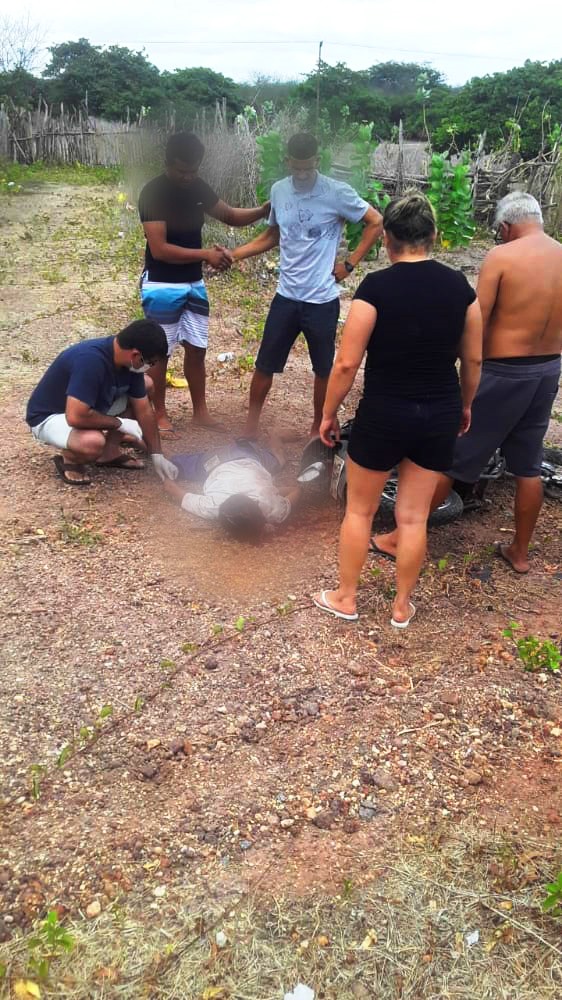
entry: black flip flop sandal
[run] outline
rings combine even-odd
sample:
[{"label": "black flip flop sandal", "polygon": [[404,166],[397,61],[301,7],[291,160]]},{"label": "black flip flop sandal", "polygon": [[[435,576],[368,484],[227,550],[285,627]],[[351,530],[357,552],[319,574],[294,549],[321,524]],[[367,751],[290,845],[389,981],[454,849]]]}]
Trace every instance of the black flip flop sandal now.
[{"label": "black flip flop sandal", "polygon": [[135,465],[128,464],[128,463],[138,461],[132,456],[123,454],[110,461],[104,462],[97,462],[96,465],[100,468],[115,468],[127,471],[143,471],[147,466],[143,463]]},{"label": "black flip flop sandal", "polygon": [[391,562],[396,563],[396,557],[390,553],[380,549],[376,544],[372,537],[369,546],[369,551],[373,554],[381,557],[386,559]]},{"label": "black flip flop sandal", "polygon": [[83,472],[85,466],[74,463],[65,463],[61,455],[56,455],[53,459],[54,464],[58,474],[62,480],[67,485],[77,487],[89,487],[92,481],[89,477],[81,480],[75,480],[68,477],[66,473],[70,471],[75,472]]}]

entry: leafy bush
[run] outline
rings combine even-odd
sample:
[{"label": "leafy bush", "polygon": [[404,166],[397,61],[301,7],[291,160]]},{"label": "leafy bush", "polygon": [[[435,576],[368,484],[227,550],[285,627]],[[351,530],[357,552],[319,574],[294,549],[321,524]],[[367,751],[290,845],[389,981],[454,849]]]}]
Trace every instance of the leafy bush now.
[{"label": "leafy bush", "polygon": [[475,230],[473,213],[472,192],[467,158],[463,157],[462,161],[453,166],[447,154],[434,153],[430,161],[428,197],[432,204],[436,213],[438,229],[442,245],[448,249],[468,245],[474,236]]},{"label": "leafy bush", "polygon": [[[383,184],[371,177],[372,159],[377,144],[373,139],[373,123],[363,124],[358,126],[351,159],[352,172],[350,182],[360,196],[381,212],[383,212],[390,199],[384,190]],[[353,252],[359,244],[363,230],[362,223],[346,222],[345,232],[349,250]],[[377,254],[380,248],[380,242],[370,251],[369,258]]]},{"label": "leafy bush", "polygon": [[269,199],[273,184],[285,175],[284,158],[285,154],[284,142],[280,133],[273,131],[257,137],[260,179],[256,189],[258,203],[263,203]]},{"label": "leafy bush", "polygon": [[542,903],[542,908],[543,912],[551,911],[558,907],[560,912],[562,913],[562,869],[558,874],[555,882],[549,883],[546,887],[546,896]]},{"label": "leafy bush", "polygon": [[521,627],[517,622],[511,622],[503,633],[504,637],[512,639],[515,643],[517,651],[526,671],[533,672],[546,671],[554,673],[559,672],[562,659],[562,655],[559,648],[550,640],[542,641],[533,635],[515,639],[515,631]]}]

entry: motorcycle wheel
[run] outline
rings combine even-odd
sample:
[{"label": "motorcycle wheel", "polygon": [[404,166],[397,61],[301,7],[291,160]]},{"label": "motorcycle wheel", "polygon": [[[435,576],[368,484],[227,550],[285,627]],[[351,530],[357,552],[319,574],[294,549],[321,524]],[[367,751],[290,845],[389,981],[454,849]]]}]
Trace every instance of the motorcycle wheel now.
[{"label": "motorcycle wheel", "polygon": [[547,480],[544,484],[545,496],[562,504],[562,477],[558,483],[552,480]]},{"label": "motorcycle wheel", "polygon": [[[451,491],[445,501],[431,514],[428,522],[430,526],[437,526],[449,523],[459,518],[463,514],[464,506],[462,499],[455,491]],[[393,514],[396,501],[398,484],[397,479],[391,479],[388,480],[381,496],[380,507],[380,511],[385,514]]]},{"label": "motorcycle wheel", "polygon": [[551,446],[545,446],[543,449],[543,461],[556,466],[562,466],[562,448]]}]

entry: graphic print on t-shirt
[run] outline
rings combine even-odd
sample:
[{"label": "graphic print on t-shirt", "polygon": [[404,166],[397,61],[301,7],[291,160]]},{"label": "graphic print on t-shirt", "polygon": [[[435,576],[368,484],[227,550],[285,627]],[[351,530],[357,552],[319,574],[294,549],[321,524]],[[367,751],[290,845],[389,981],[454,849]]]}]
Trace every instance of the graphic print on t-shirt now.
[{"label": "graphic print on t-shirt", "polygon": [[345,220],[357,222],[363,218],[369,205],[347,184],[319,174],[312,191],[300,192],[295,189],[291,178],[286,178],[273,186],[271,193],[271,211],[269,224],[278,226],[280,231],[280,275],[278,293],[286,298],[313,303],[325,303],[338,298],[338,288],[332,272]]}]

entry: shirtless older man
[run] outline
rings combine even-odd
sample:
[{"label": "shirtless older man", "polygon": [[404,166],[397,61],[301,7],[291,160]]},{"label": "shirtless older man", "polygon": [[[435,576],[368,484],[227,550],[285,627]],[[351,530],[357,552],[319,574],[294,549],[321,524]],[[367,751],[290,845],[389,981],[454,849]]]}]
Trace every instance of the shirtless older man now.
[{"label": "shirtless older man", "polygon": [[[516,477],[515,518],[515,535],[510,545],[496,544],[496,551],[518,574],[529,571],[528,550],[543,502],[543,489],[540,477],[543,443],[559,384],[562,343],[562,246],[544,233],[541,209],[535,198],[524,192],[512,192],[498,203],[495,223],[501,245],[491,250],[483,262],[478,283],[478,294],[484,322],[484,362],[481,383],[472,408],[472,421],[468,433],[459,438],[450,475],[444,478],[434,501],[435,507],[446,497],[454,480],[469,484],[475,483],[496,448],[501,446],[509,471]],[[396,548],[395,532],[374,538],[374,548],[393,556]]]}]

